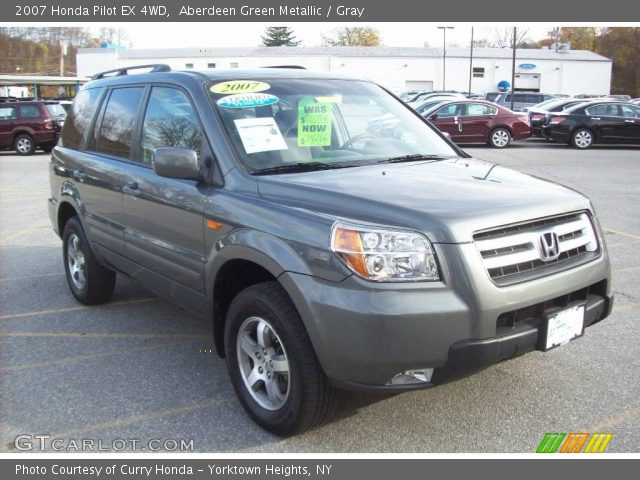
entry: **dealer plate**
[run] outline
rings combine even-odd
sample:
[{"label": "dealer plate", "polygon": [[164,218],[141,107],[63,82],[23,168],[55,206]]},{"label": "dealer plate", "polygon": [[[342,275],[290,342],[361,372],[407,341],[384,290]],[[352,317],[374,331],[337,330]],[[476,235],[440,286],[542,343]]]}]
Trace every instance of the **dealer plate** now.
[{"label": "dealer plate", "polygon": [[585,305],[578,305],[578,306],[567,308],[549,316],[547,320],[547,326],[545,346],[545,351],[567,343],[573,339],[583,334],[584,327]]}]

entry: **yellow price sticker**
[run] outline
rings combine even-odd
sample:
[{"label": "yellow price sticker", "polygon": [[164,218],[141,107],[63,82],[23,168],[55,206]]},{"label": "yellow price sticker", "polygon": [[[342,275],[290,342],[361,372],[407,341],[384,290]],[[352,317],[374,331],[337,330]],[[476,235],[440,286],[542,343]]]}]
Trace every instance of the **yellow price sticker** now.
[{"label": "yellow price sticker", "polygon": [[227,81],[215,84],[210,89],[213,93],[222,94],[251,93],[261,92],[269,89],[270,85],[267,83],[251,80],[234,80],[230,81]]}]

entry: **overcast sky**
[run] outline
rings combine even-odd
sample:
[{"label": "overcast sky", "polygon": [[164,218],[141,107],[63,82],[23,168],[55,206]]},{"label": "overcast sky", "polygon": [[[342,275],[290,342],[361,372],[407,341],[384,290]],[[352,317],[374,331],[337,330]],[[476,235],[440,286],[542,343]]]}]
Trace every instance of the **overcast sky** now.
[{"label": "overcast sky", "polygon": [[[126,31],[127,39],[122,43],[127,46],[131,43],[134,48],[203,47],[257,46],[261,43],[260,37],[266,27],[286,24],[245,23],[168,23],[166,24],[121,24]],[[373,23],[369,24],[347,23],[295,23],[286,25],[293,28],[298,39],[303,41],[302,46],[316,46],[322,44],[322,35],[343,26],[372,26],[380,31],[383,46],[423,47],[426,41],[430,47],[442,47],[443,36],[442,31],[437,29],[439,23]],[[468,23],[448,23],[455,29],[447,31],[447,45],[469,46],[472,25]],[[532,40],[537,40],[545,37],[548,30],[555,26],[551,24],[532,23],[518,26],[528,30],[528,37]],[[502,28],[513,26],[506,24],[477,24],[475,28],[474,38],[478,39],[482,38],[493,39],[496,27]]]}]

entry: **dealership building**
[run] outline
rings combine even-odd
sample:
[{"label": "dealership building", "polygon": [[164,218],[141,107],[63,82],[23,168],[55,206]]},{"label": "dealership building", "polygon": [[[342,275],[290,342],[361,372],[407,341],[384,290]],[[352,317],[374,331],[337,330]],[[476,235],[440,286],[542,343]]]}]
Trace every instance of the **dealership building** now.
[{"label": "dealership building", "polygon": [[[472,65],[470,63],[470,48],[447,48],[445,60],[442,49],[393,47],[277,47],[126,49],[109,47],[79,49],[77,56],[78,77],[90,76],[98,72],[133,65],[164,63],[177,70],[190,70],[252,68],[285,65],[296,65],[309,69],[334,72],[341,75],[370,79],[396,92],[414,89],[429,90],[443,90],[443,72],[445,79],[444,89],[450,90],[467,91],[469,87],[469,76],[472,75],[471,91],[476,92],[496,91],[506,80],[510,85],[512,72],[512,50],[507,48],[474,48]],[[516,56],[515,89],[574,95],[579,94],[609,94],[610,89],[612,61],[591,51],[573,50],[564,45],[559,49],[518,49]]]}]

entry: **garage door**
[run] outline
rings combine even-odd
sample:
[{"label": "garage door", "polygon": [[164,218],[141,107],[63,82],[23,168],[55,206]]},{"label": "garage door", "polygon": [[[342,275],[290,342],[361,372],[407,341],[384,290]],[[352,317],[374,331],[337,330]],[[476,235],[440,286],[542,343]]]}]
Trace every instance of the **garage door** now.
[{"label": "garage door", "polygon": [[429,91],[433,91],[433,81],[423,80],[405,80],[405,88],[407,91],[414,90]]},{"label": "garage door", "polygon": [[516,73],[515,76],[514,89],[519,90],[540,91],[540,74],[534,73]]}]

